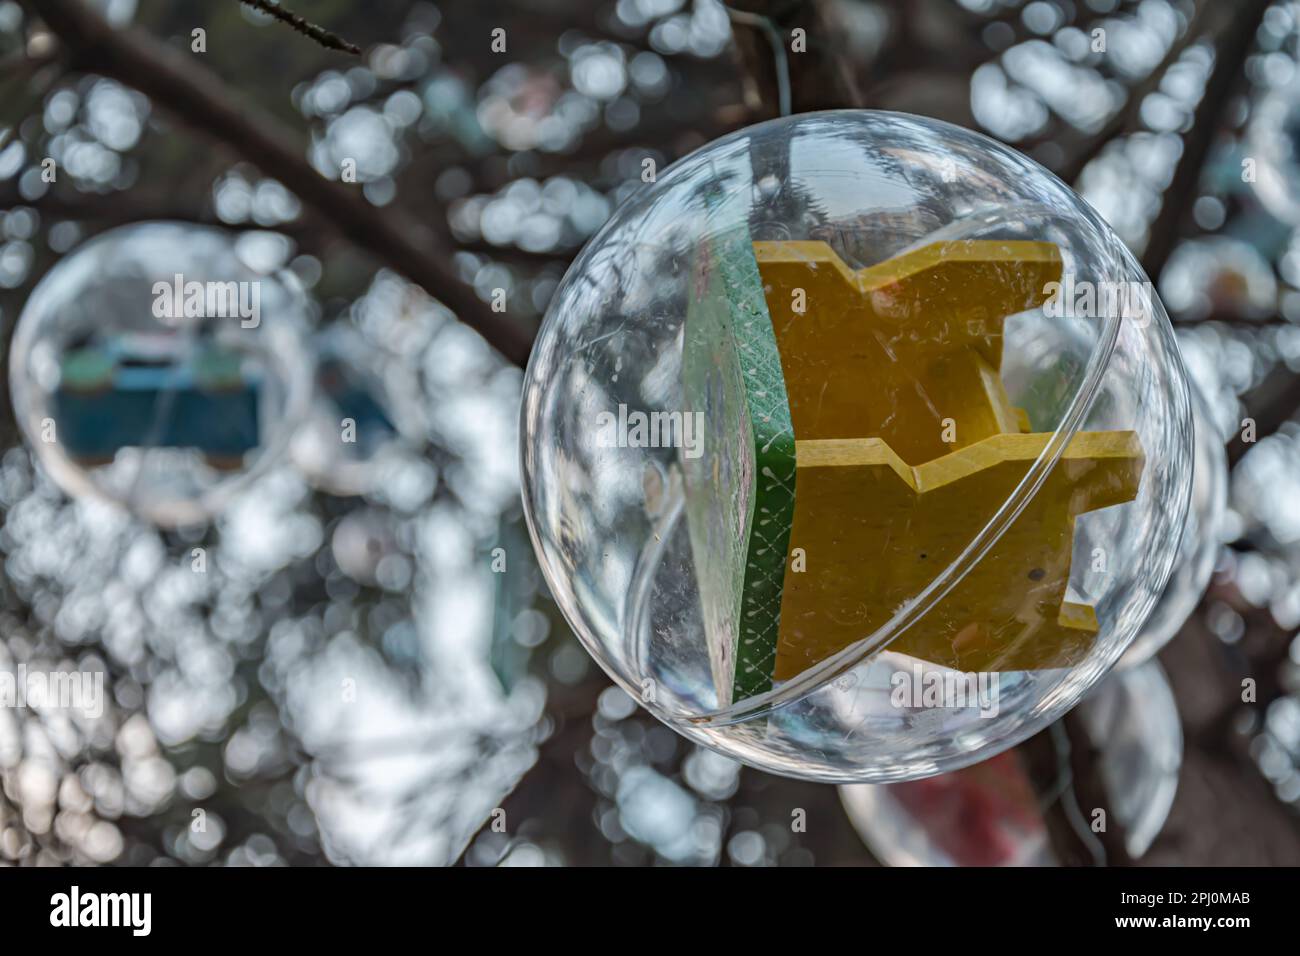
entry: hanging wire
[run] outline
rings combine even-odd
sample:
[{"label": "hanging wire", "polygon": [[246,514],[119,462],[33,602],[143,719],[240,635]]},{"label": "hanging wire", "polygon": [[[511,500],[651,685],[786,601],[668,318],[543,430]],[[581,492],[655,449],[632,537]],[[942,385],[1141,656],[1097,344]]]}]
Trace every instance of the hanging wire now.
[{"label": "hanging wire", "polygon": [[1071,748],[1068,735],[1060,720],[1051,725],[1049,730],[1054,749],[1058,759],[1058,778],[1061,788],[1056,792],[1062,802],[1068,821],[1083,845],[1093,858],[1094,866],[1106,866],[1106,847],[1091,829],[1078,803],[1074,777],[1070,762]]},{"label": "hanging wire", "polygon": [[792,111],[789,66],[788,58],[781,35],[770,18],[762,15],[739,10],[728,6],[724,8],[732,20],[738,23],[757,28],[763,32],[771,47],[774,57],[778,91],[778,105],[781,117],[790,116]]}]

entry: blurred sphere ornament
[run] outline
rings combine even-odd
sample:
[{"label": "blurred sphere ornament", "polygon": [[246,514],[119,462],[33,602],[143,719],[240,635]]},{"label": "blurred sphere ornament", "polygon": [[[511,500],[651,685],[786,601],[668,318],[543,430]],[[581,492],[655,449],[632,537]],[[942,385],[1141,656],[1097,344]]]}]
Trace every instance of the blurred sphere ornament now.
[{"label": "blurred sphere ornament", "polygon": [[315,389],[311,410],[293,438],[290,454],[295,465],[316,488],[338,496],[365,495],[373,490],[391,467],[422,447],[428,433],[417,377],[401,356],[387,354],[358,331],[340,320],[316,336]]},{"label": "blurred sphere ornament", "polygon": [[1228,236],[1210,236],[1184,241],[1175,248],[1160,278],[1160,295],[1167,307],[1183,320],[1196,321],[1212,318],[1231,318],[1260,319],[1275,315],[1277,308],[1277,283],[1273,268],[1268,259],[1249,242]]},{"label": "blurred sphere ornament", "polygon": [[840,797],[850,821],[873,856],[887,866],[1054,866],[1038,798],[1018,749],[1013,748],[972,766],[929,778],[886,785],[856,784],[840,786]]},{"label": "blurred sphere ornament", "polygon": [[10,387],[18,425],[46,472],[67,494],[108,500],[161,527],[196,525],[210,520],[237,490],[283,455],[292,431],[305,414],[312,372],[301,340],[310,307],[292,275],[281,269],[283,237],[253,233],[233,235],[223,230],[180,223],[154,222],[117,228],[96,237],[65,256],[36,286],[17,321],[10,358]]},{"label": "blurred sphere ornament", "polygon": [[1287,85],[1273,89],[1257,103],[1247,129],[1246,142],[1246,160],[1250,165],[1242,169],[1248,174],[1253,167],[1254,177],[1246,176],[1263,206],[1276,218],[1285,223],[1300,226],[1300,70],[1296,79]]},{"label": "blurred sphere ornament", "polygon": [[[841,799],[851,822],[875,858],[890,866],[1040,866],[1056,864],[1040,803],[1040,791],[1069,801],[1071,781],[1065,778],[1034,787],[1019,747],[972,766],[932,778],[887,785],[845,785],[840,788]],[[1125,851],[1132,860],[1143,856],[1163,827],[1175,795],[1182,756],[1182,734],[1174,698],[1161,668],[1153,661],[1109,675],[1077,709],[1083,727],[1099,753],[1096,767],[1117,827],[1124,833]],[[1079,819],[1085,843],[1095,842],[1086,810]],[[1068,752],[1062,755],[1062,768],[1070,767]]]},{"label": "blurred sphere ornament", "polygon": [[923,777],[970,764],[1013,745],[1062,715],[1115,663],[1136,635],[1172,571],[1192,485],[1192,429],[1187,384],[1164,306],[1123,244],[1083,201],[1039,165],[988,138],[932,119],[844,110],[773,120],[715,141],[661,173],[620,208],[574,262],[551,303],[525,378],[521,435],[525,510],[543,571],[561,609],[588,650],[634,698],[685,736],[763,770],[812,780],[882,782]]},{"label": "blurred sphere ornament", "polygon": [[355,582],[367,586],[379,586],[391,590],[399,590],[409,583],[411,575],[410,559],[400,546],[397,523],[390,513],[381,509],[361,508],[344,515],[335,525],[331,537],[331,553],[340,571]]}]

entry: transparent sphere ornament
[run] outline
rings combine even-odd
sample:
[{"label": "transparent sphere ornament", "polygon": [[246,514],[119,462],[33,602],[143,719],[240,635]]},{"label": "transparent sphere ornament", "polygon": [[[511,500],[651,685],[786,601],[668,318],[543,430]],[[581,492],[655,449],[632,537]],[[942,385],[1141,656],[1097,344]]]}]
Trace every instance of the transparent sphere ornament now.
[{"label": "transparent sphere ornament", "polygon": [[1195,436],[1192,496],[1174,569],[1157,603],[1135,639],[1117,665],[1127,667],[1138,665],[1152,657],[1176,635],[1198,606],[1212,575],[1222,543],[1223,523],[1228,491],[1228,470],[1224,440],[1206,400],[1206,393],[1193,376],[1189,378]]},{"label": "transparent sphere ornament", "polygon": [[851,823],[874,858],[887,866],[1054,866],[1047,829],[1025,761],[1015,747],[969,767],[928,778],[891,784],[849,784],[840,786],[840,798]]},{"label": "transparent sphere ornament", "polygon": [[391,590],[399,590],[409,583],[411,575],[410,561],[401,546],[398,522],[390,512],[375,508],[360,508],[348,513],[338,520],[331,534],[331,553],[340,571],[356,583],[372,587],[378,586]]},{"label": "transparent sphere ornament", "polygon": [[1188,321],[1198,321],[1215,317],[1240,317],[1250,319],[1263,319],[1276,313],[1278,288],[1272,264],[1254,245],[1241,239],[1222,235],[1215,235],[1184,241],[1174,249],[1160,279],[1160,295],[1165,306],[1177,316]]},{"label": "transparent sphere ornament", "polygon": [[1139,266],[1106,224],[1071,190],[1026,157],[969,130],[902,114],[842,110],[774,120],[722,138],[661,172],[621,206],[573,263],[551,302],[524,380],[521,438],[525,511],[543,572],[560,607],[586,648],[635,699],[685,736],[763,770],[812,780],[884,782],[929,776],[992,756],[1060,717],[1117,661],[1139,630],[1173,570],[1192,485],[1192,427],[1187,384],[1167,314]]},{"label": "transparent sphere ornament", "polygon": [[[978,764],[936,777],[887,785],[857,784],[840,786],[840,797],[852,824],[876,859],[891,866],[1034,866],[1057,865],[1044,815],[1060,800],[1076,800],[1068,768],[1056,778],[1035,782],[1020,748],[1014,748]],[[1094,747],[1095,771],[1105,792],[1114,823],[1124,834],[1124,851],[1132,860],[1144,856],[1163,827],[1175,796],[1182,757],[1182,731],[1172,690],[1157,663],[1149,662],[1108,676],[1077,709],[1085,734]],[[1084,845],[1095,846],[1089,819],[1066,812],[1070,819],[1079,819]],[[1071,766],[1068,752],[1060,751],[1063,769]],[[1055,735],[1055,745],[1061,748],[1061,734]]]},{"label": "transparent sphere ornament", "polygon": [[1289,84],[1273,89],[1257,103],[1247,128],[1244,173],[1263,206],[1279,221],[1300,227],[1300,70],[1295,79]]},{"label": "transparent sphere ornament", "polygon": [[391,471],[420,451],[429,431],[416,372],[398,356],[390,355],[375,346],[355,328],[340,321],[315,336],[315,389],[309,413],[292,440],[290,454],[295,465],[315,487],[340,497],[371,494]]},{"label": "transparent sphere ornament", "polygon": [[291,274],[282,268],[288,241],[268,233],[232,234],[220,229],[180,223],[151,222],[114,229],[92,239],[65,256],[35,287],[17,322],[10,358],[10,387],[18,425],[47,474],[71,497],[87,496],[116,503],[141,518],[169,528],[209,521],[241,487],[284,455],[292,431],[305,416],[312,370],[302,338],[311,307]]}]

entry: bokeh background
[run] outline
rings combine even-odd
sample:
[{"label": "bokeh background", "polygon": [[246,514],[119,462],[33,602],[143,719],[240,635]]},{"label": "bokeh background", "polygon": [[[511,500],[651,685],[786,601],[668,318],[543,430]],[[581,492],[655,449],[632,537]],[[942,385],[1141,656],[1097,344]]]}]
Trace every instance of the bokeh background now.
[{"label": "bokeh background", "polygon": [[[344,327],[414,392],[393,409],[412,445],[355,495],[322,492],[289,462],[272,469],[203,528],[164,533],[99,502],[68,499],[35,465],[6,404],[0,422],[0,665],[103,670],[110,703],[100,717],[39,708],[0,708],[0,862],[30,864],[838,865],[876,863],[834,788],[770,777],[689,744],[647,716],[587,658],[544,593],[518,511],[517,434],[520,362],[569,259],[639,182],[646,157],[660,167],[725,132],[792,110],[858,106],[922,113],[980,130],[1021,149],[1074,185],[1139,255],[1177,322],[1190,369],[1205,388],[1233,470],[1216,574],[1199,608],[1160,658],[1176,697],[1185,745],[1176,798],[1159,835],[1137,861],[1114,836],[1079,834],[1069,808],[1113,803],[1083,742],[1063,768],[1045,737],[1025,744],[1026,764],[1058,863],[1300,864],[1300,468],[1300,117],[1260,125],[1265,103],[1300,103],[1300,4],[1259,0],[736,0],[493,0],[454,4],[303,0],[294,10],[361,52],[340,51],[236,0],[0,0],[0,319],[6,344],[33,284],[82,242],[117,225],[162,220],[215,225],[268,242],[311,294],[316,325]],[[803,29],[807,51],[773,54]],[[489,308],[496,288],[509,291],[505,314]],[[357,183],[329,183],[354,159]],[[209,555],[205,574],[190,566],[195,546]],[[1242,419],[1255,421],[1258,441],[1242,441]],[[56,160],[57,181],[41,178],[43,159]],[[1254,680],[1258,698],[1242,702],[1242,680]]]}]

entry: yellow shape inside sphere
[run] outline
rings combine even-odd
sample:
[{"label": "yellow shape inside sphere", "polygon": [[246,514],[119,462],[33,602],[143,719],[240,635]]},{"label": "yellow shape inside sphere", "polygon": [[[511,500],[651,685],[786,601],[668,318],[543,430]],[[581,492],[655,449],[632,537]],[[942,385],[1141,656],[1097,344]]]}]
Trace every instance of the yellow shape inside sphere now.
[{"label": "yellow shape inside sphere", "polygon": [[[1063,270],[1058,248],[1049,242],[970,240],[929,244],[863,270],[851,270],[824,241],[755,242],[754,249],[780,354],[795,434],[797,471],[791,554],[802,554],[803,571],[786,562],[774,680],[785,680],[876,631],[955,559],[1011,493],[1053,436],[1030,432],[1026,415],[1010,403],[1000,376],[1003,322],[1007,316],[1042,305]],[[1004,671],[1072,666],[1086,655],[1099,628],[1093,607],[1066,601],[1076,516],[1135,498],[1143,466],[1142,449],[1134,432],[1083,432],[1075,436],[1041,488],[995,546],[933,609],[889,645],[891,650],[964,671]]]}]

